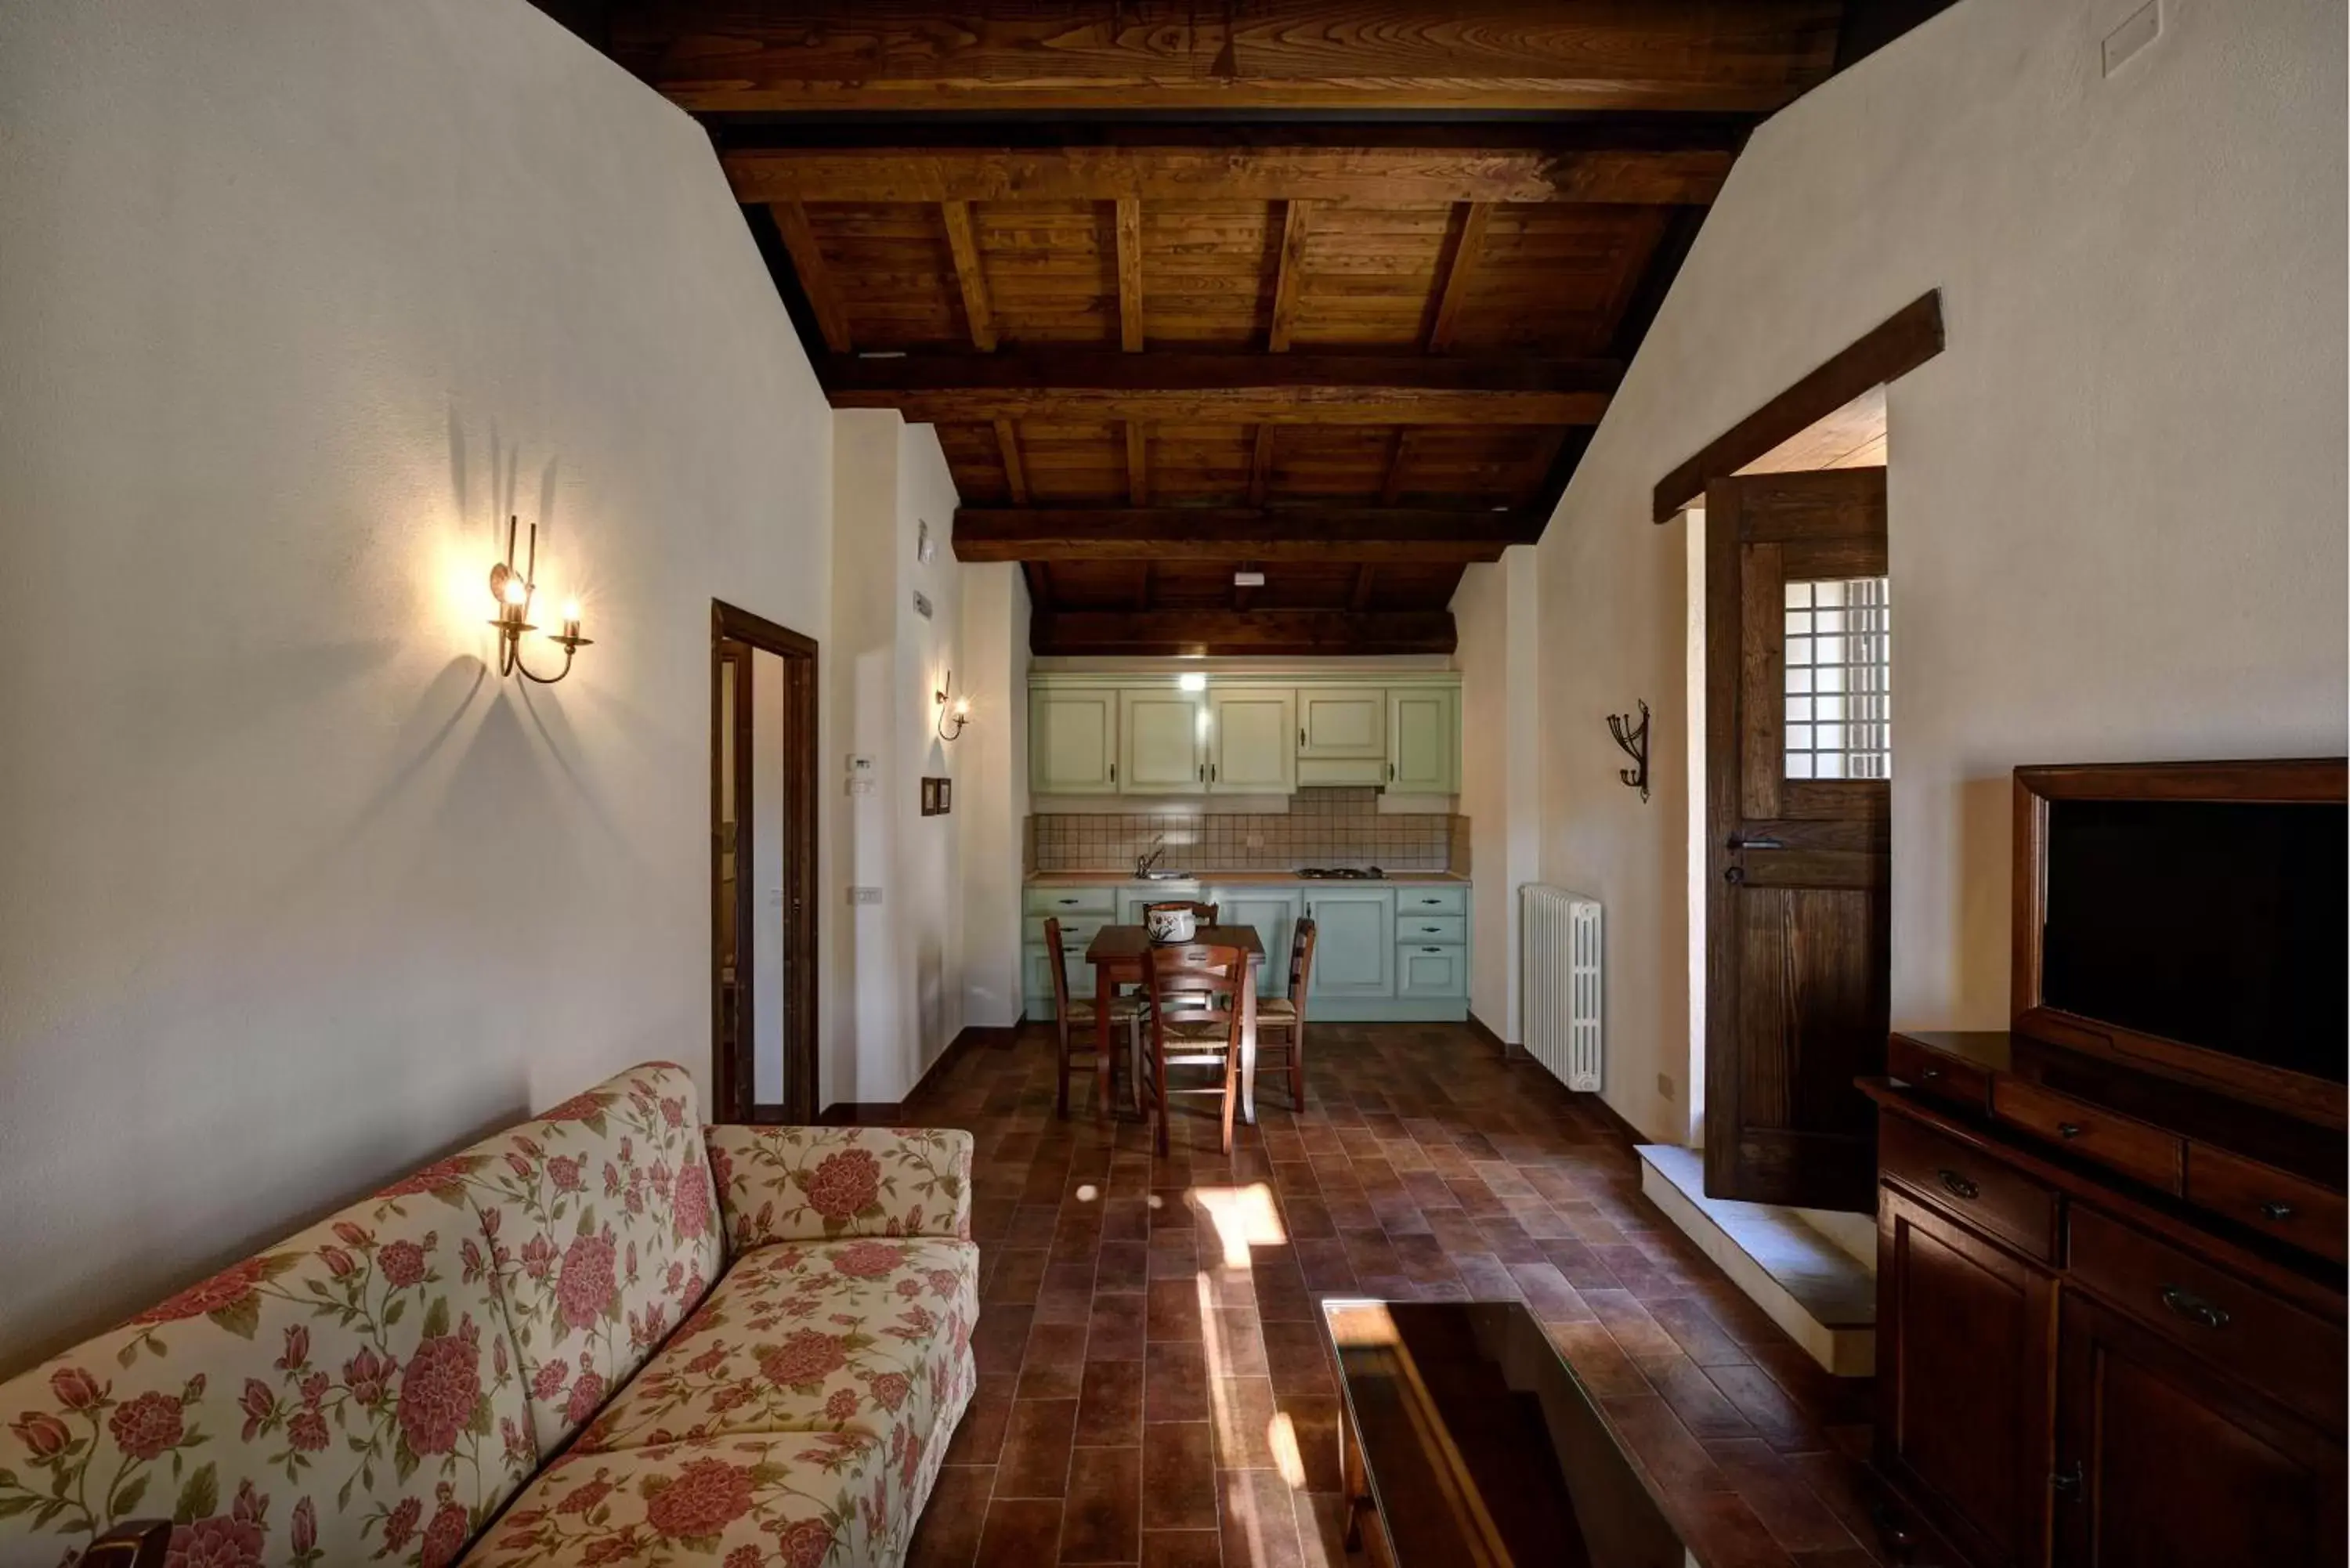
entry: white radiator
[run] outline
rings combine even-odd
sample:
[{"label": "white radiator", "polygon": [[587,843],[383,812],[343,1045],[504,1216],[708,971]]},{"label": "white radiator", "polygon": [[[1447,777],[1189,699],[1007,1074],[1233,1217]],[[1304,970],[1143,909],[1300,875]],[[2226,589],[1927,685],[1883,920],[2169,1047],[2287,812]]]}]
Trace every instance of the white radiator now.
[{"label": "white radiator", "polygon": [[1522,951],[1523,1030],[1526,1050],[1571,1090],[1596,1092],[1601,1088],[1604,1049],[1602,906],[1595,898],[1562,888],[1529,884],[1522,888]]}]

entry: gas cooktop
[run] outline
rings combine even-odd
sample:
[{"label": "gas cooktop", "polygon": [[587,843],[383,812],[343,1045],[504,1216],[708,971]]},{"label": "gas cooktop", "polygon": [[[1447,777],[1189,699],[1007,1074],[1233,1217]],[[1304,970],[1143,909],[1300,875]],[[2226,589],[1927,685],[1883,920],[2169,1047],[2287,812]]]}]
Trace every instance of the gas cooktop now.
[{"label": "gas cooktop", "polygon": [[1339,867],[1300,867],[1295,874],[1301,877],[1311,879],[1385,879],[1386,873],[1377,866],[1367,868]]}]

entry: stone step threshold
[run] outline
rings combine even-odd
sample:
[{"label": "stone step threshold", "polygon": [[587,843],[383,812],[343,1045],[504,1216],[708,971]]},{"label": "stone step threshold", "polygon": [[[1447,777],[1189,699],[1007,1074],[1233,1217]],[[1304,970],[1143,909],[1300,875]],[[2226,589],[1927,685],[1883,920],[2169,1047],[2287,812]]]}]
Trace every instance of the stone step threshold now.
[{"label": "stone step threshold", "polygon": [[1643,1192],[1731,1278],[1732,1282],[1825,1370],[1839,1376],[1869,1376],[1875,1372],[1876,1281],[1870,1269],[1788,1208],[1710,1198],[1703,1191],[1701,1153],[1670,1145],[1639,1146]]}]

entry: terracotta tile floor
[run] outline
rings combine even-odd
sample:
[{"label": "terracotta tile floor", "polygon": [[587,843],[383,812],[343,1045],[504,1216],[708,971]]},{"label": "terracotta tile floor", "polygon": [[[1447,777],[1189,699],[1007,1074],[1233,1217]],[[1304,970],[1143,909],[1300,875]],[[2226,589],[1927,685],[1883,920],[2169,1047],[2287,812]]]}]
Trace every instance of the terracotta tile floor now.
[{"label": "terracotta tile floor", "polygon": [[1222,1157],[1205,1099],[1178,1115],[1171,1158],[1155,1159],[1142,1123],[1097,1119],[1089,1075],[1072,1085],[1072,1119],[1055,1121],[1050,1033],[1032,1026],[1009,1048],[972,1050],[913,1106],[908,1118],[975,1133],[974,1231],[983,1248],[978,1395],[960,1428],[911,1557],[918,1568],[1094,1563],[1300,1568],[1341,1563],[1336,1389],[1314,1305],[1321,1292],[1408,1299],[1524,1299],[1668,1494],[1677,1521],[1709,1564],[1856,1568],[1888,1559],[1872,1518],[1867,1384],[1826,1376],[1641,1197],[1629,1137],[1592,1096],[1570,1095],[1532,1064],[1505,1063],[1464,1026],[1321,1026],[1310,1031],[1308,1106],[1298,1115],[1271,1075],[1261,1087],[1260,1123]]}]

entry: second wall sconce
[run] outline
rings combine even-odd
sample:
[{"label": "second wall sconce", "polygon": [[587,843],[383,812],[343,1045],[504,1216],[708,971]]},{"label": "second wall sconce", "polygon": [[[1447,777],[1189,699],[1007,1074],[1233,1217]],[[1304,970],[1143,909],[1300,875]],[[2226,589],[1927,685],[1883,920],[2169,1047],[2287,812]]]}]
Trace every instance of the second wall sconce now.
[{"label": "second wall sconce", "polygon": [[514,561],[519,519],[510,515],[506,559],[494,566],[489,576],[490,589],[500,608],[491,625],[498,630],[500,641],[499,675],[517,674],[534,682],[553,685],[569,674],[577,651],[593,642],[581,635],[580,610],[576,599],[564,605],[562,632],[550,638],[566,650],[563,668],[552,676],[542,676],[526,668],[520,648],[522,634],[537,629],[527,618],[535,591],[536,523],[531,528],[525,565],[517,571]]},{"label": "second wall sconce", "polygon": [[1642,699],[1639,703],[1639,719],[1637,726],[1629,725],[1629,714],[1611,714],[1606,718],[1615,742],[1634,760],[1635,767],[1619,770],[1619,780],[1628,786],[1637,787],[1644,804],[1649,798],[1648,757],[1649,708]]},{"label": "second wall sconce", "polygon": [[970,720],[970,700],[967,694],[958,699],[952,697],[953,676],[951,668],[947,672],[942,686],[933,695],[940,711],[935,730],[941,741],[951,742],[957,739]]}]

